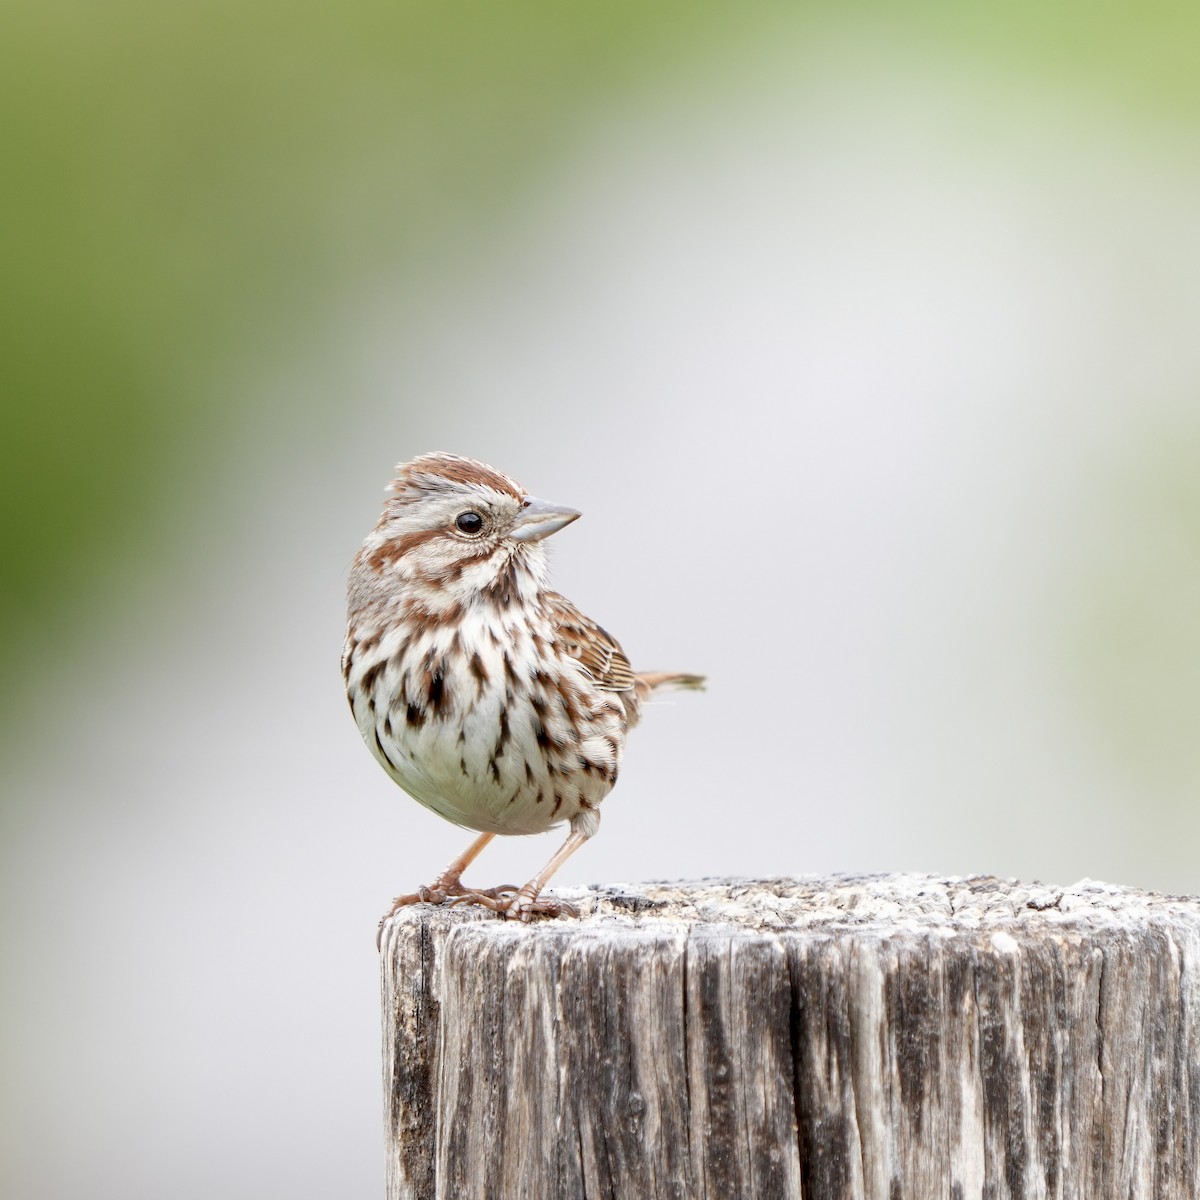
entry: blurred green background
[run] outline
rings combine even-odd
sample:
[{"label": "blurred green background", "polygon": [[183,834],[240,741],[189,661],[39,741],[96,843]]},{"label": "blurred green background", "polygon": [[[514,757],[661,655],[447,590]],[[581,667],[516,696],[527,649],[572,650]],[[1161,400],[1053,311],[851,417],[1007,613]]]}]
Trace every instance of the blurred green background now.
[{"label": "blurred green background", "polygon": [[[708,671],[712,690],[650,713],[595,840],[561,880],[903,869],[1078,877],[1200,893],[1200,470],[1200,12],[1194,4],[508,4],[115,3],[10,3],[0,21],[3,543],[0,549],[3,1005],[0,1192],[18,1197],[380,1194],[374,922],[390,896],[433,874],[462,838],[396,792],[359,745],[337,683],[343,575],[395,461],[436,447],[484,458],[588,517],[556,541],[556,585],[619,634],[639,666]],[[551,851],[547,839],[497,847],[480,872],[526,878]]]},{"label": "blurred green background", "polygon": [[1112,120],[1136,123],[1151,137],[1162,125],[1194,129],[1200,103],[1199,16],[1194,4],[914,4],[646,3],[602,4],[464,4],[67,3],[8,5],[0,62],[5,174],[3,417],[5,540],[0,550],[3,661],[8,679],[53,618],[58,646],[99,601],[111,602],[131,559],[177,553],[173,522],[186,518],[187,483],[219,456],[231,429],[229,408],[246,398],[209,386],[232,362],[286,352],[290,340],[308,338],[345,294],[434,259],[448,242],[481,238],[595,110],[677,75],[722,68],[732,42],[740,58],[758,30],[785,22],[792,37],[860,21],[877,38],[931,45],[963,71],[1003,72],[1026,97],[1067,88]]}]

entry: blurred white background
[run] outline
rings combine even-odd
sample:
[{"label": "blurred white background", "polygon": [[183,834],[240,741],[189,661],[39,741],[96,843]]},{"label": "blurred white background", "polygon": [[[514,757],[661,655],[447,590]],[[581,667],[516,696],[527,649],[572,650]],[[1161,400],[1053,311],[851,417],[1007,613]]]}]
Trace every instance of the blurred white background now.
[{"label": "blurred white background", "polygon": [[[24,684],[28,737],[9,756],[4,787],[26,802],[7,821],[0,878],[5,916],[5,1194],[14,1197],[321,1197],[383,1194],[375,924],[392,895],[428,880],[469,838],[405,798],[362,748],[339,686],[344,575],[396,461],[436,448],[477,456],[586,516],[554,540],[554,584],[619,637],[637,666],[707,672],[711,690],[656,703],[635,735],[597,838],[565,866],[557,883],[864,870],[1013,875],[1067,884],[1085,876],[1173,891],[1199,891],[1196,714],[1200,697],[1200,436],[1200,178],[1191,129],[1136,126],[1096,99],[854,27],[803,37],[773,26],[719,58],[597,103],[537,178],[455,246],[440,243],[395,281],[346,282],[320,337],[241,355],[204,381],[245,401],[217,452],[186,473],[167,558],[147,554],[73,654]],[[557,835],[493,846],[468,877],[482,884],[529,877],[557,845]]]}]

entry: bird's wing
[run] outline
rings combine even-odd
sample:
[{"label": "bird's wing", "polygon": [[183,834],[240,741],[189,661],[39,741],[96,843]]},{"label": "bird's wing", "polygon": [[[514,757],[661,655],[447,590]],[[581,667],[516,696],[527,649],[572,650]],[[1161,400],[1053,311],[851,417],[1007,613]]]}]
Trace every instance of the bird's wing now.
[{"label": "bird's wing", "polygon": [[635,688],[635,674],[617,641],[603,628],[580,612],[573,604],[558,593],[546,593],[550,616],[556,627],[558,639],[565,652],[583,665],[601,689],[620,692]]}]

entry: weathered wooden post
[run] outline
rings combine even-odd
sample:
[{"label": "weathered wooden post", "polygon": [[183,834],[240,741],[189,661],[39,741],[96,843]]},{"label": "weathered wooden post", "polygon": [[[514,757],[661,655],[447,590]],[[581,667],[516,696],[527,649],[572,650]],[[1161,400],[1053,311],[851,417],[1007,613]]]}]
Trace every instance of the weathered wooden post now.
[{"label": "weathered wooden post", "polygon": [[1200,902],[1088,882],[1064,889],[1001,880],[882,876],[602,888],[563,893],[581,906],[582,919],[520,926],[471,909],[408,908],[384,931],[383,974],[389,1200],[583,1200],[587,1198],[961,1200],[1044,1197],[1113,1200],[1200,1197]]}]

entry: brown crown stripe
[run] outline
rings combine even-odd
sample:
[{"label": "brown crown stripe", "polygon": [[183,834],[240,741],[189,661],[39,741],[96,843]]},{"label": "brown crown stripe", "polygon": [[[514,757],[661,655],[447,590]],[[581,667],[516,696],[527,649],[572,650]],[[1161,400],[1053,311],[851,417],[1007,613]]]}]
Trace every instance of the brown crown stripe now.
[{"label": "brown crown stripe", "polygon": [[520,499],[526,494],[519,484],[485,464],[472,460],[439,455],[424,455],[401,467],[394,486],[397,492],[410,484],[420,487],[419,477],[423,475],[442,479],[450,483],[465,485],[481,485],[500,493]]}]

